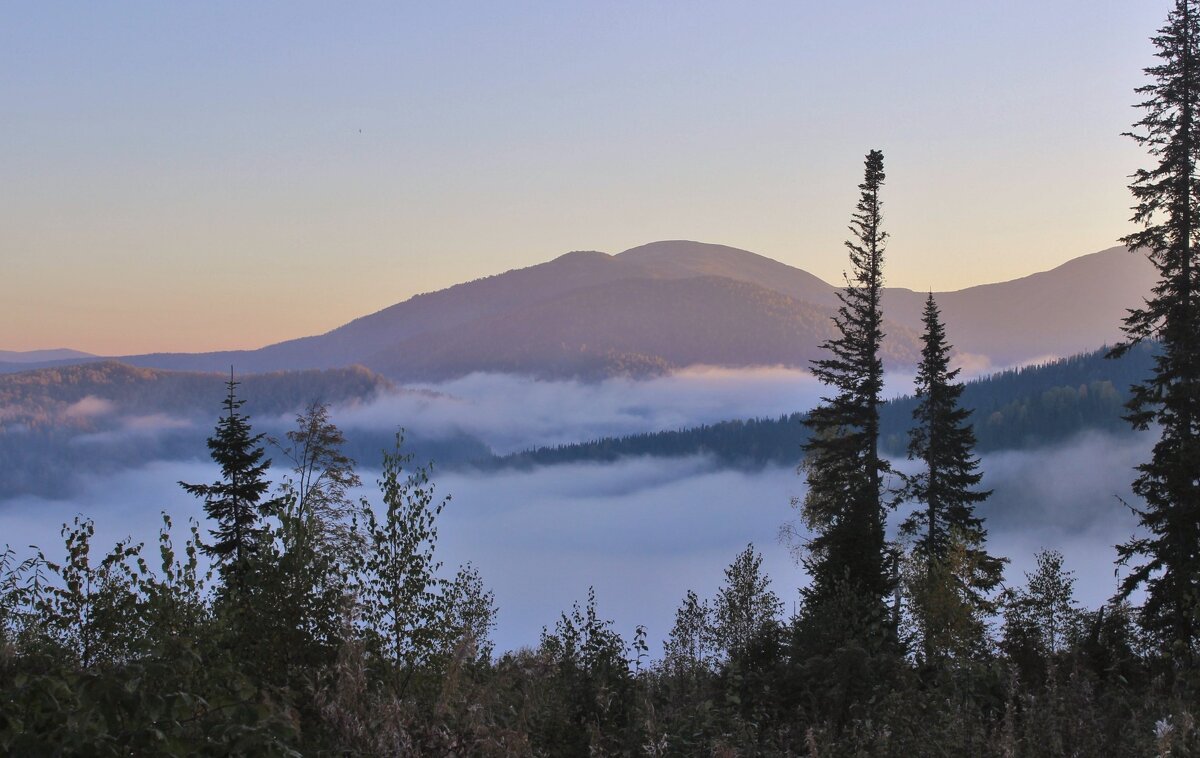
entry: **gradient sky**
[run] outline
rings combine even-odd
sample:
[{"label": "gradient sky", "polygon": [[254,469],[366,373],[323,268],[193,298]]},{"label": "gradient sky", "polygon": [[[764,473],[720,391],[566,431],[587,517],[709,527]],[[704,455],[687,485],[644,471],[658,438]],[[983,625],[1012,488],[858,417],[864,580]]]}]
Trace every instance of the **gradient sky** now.
[{"label": "gradient sky", "polygon": [[0,350],[68,346],[105,354],[248,347],[322,331],[424,291],[543,261],[575,248],[618,251],[658,239],[693,239],[745,247],[838,282],[845,263],[842,242],[868,148],[885,151],[889,284],[940,291],[1021,276],[1106,247],[1130,229],[1127,175],[1147,161],[1122,133],[1136,117],[1134,92],[1153,53],[1147,38],[1166,18],[1166,0],[767,2],[228,2],[155,2],[0,4]]}]

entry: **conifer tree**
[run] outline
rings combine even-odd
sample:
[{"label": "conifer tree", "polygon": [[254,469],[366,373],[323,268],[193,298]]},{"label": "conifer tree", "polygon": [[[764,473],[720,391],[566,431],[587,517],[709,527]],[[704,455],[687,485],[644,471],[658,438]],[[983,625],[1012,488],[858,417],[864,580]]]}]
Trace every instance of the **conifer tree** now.
[{"label": "conifer tree", "polygon": [[1133,566],[1120,587],[1124,597],[1143,585],[1147,595],[1141,611],[1141,623],[1154,635],[1162,652],[1183,666],[1195,660],[1200,646],[1200,260],[1197,245],[1200,240],[1200,188],[1195,173],[1200,149],[1200,13],[1194,0],[1177,0],[1164,26],[1153,39],[1159,63],[1144,70],[1152,82],[1136,90],[1148,98],[1140,104],[1145,114],[1129,135],[1158,161],[1157,167],[1136,171],[1130,188],[1136,202],[1132,220],[1143,228],[1122,240],[1134,251],[1143,251],[1158,270],[1159,281],[1141,307],[1131,310],[1123,322],[1127,340],[1112,351],[1113,356],[1122,355],[1141,340],[1156,340],[1160,345],[1151,378],[1132,388],[1128,419],[1136,429],[1160,428],[1161,434],[1149,461],[1139,466],[1133,490],[1144,502],[1138,513],[1143,533],[1118,548],[1119,563]]},{"label": "conifer tree", "polygon": [[937,305],[931,292],[925,304],[922,358],[916,378],[917,405],[913,412],[914,426],[909,433],[908,458],[922,461],[924,470],[907,478],[902,498],[919,504],[901,525],[901,533],[914,539],[908,586],[925,661],[930,664],[952,652],[966,653],[983,641],[985,618],[996,612],[996,604],[986,596],[1001,583],[1004,560],[989,555],[985,550],[986,530],[973,509],[992,493],[976,489],[982,477],[974,452],[975,438],[969,421],[970,411],[959,406],[964,385],[955,381],[960,370],[949,368],[950,350]]},{"label": "conifer tree", "polygon": [[883,474],[890,469],[879,453],[879,408],[882,403],[883,374],[880,347],[883,337],[880,301],[883,283],[882,266],[887,235],[882,229],[880,190],[885,178],[882,151],[871,150],[866,157],[864,178],[850,228],[853,236],[846,244],[854,272],[846,276],[846,288],[838,293],[841,304],[834,319],[839,335],[822,345],[831,356],[813,362],[813,373],[821,382],[837,391],[811,412],[805,423],[811,430],[803,465],[809,488],[803,503],[804,522],[815,534],[809,544],[805,564],[813,580],[805,592],[807,605],[814,608],[834,598],[849,597],[859,621],[870,623],[886,617],[886,599],[893,587],[884,534]]},{"label": "conifer tree", "polygon": [[232,585],[241,590],[250,569],[251,558],[261,549],[266,531],[263,518],[277,511],[281,504],[277,499],[262,500],[270,485],[265,473],[270,468],[270,459],[264,459],[264,448],[259,444],[265,435],[252,433],[249,417],[238,412],[245,401],[236,396],[237,383],[231,370],[224,407],[225,411],[208,441],[211,457],[221,468],[221,479],[210,484],[178,483],[190,494],[204,499],[205,512],[215,525],[210,531],[213,541],[203,546],[204,552],[215,558],[227,587]]},{"label": "conifer tree", "polygon": [[1014,660],[1028,664],[1030,659],[1046,658],[1066,652],[1071,637],[1083,618],[1074,596],[1075,572],[1064,569],[1064,556],[1056,550],[1040,550],[1035,557],[1035,571],[1025,573],[1027,583],[1025,588],[1010,588],[1004,592],[1004,616],[1002,648]]}]

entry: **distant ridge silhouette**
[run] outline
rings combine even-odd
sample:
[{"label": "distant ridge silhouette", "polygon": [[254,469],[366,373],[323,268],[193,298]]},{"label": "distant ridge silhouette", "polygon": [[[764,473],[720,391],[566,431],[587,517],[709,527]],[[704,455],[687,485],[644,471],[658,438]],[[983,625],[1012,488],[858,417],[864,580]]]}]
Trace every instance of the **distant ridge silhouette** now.
[{"label": "distant ridge silhouette", "polygon": [[[364,365],[399,381],[437,381],[480,371],[503,371],[542,377],[644,376],[696,364],[737,366],[770,365],[805,366],[831,332],[829,319],[837,305],[837,287],[803,270],[745,250],[700,242],[674,240],[650,243],[613,255],[592,251],[573,251],[547,262],[421,294],[322,334],[273,344],[260,349],[193,354],[165,353],[119,357],[132,365],[167,369],[221,371],[233,363],[241,373]],[[1067,355],[1117,340],[1124,311],[1139,304],[1154,282],[1154,270],[1144,258],[1116,247],[1074,259],[1054,269],[1009,281],[936,294],[952,344],[986,364],[1002,367],[1051,355]],[[886,358],[894,367],[914,364],[923,293],[888,287],[882,300],[887,323]],[[15,363],[0,356],[0,372],[93,360],[84,356]]]}]

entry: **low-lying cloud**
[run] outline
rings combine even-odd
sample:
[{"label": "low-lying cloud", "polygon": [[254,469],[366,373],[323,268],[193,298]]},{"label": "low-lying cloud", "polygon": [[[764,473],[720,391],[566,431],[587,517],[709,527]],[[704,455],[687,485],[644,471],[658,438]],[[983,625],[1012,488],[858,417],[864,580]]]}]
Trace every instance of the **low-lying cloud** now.
[{"label": "low-lying cloud", "polygon": [[61,415],[64,420],[71,421],[76,421],[92,419],[109,415],[115,411],[115,406],[110,400],[88,395],[62,409]]},{"label": "low-lying cloud", "polygon": [[124,416],[120,418],[115,428],[81,434],[72,441],[77,445],[102,445],[146,441],[171,432],[193,429],[196,425],[195,421],[164,413]]},{"label": "low-lying cloud", "polygon": [[[447,465],[488,459],[489,451],[503,455],[538,447],[590,441],[598,438],[674,430],[735,419],[782,416],[811,409],[826,390],[806,371],[780,367],[741,369],[694,367],[671,375],[645,380],[614,378],[597,382],[535,380],[514,375],[476,374],[443,383],[387,392],[332,407],[331,418],[346,432],[351,455],[366,464],[377,464],[397,428],[406,428],[411,449]],[[0,498],[20,493],[69,497],[83,490],[76,480],[88,474],[138,466],[160,459],[179,460],[207,457],[204,438],[222,410],[215,405],[209,414],[200,415],[191,407],[133,411],[116,407],[107,399],[90,395],[54,414],[62,428],[43,422],[28,428],[11,424],[4,428],[11,445],[19,432],[38,438],[23,447],[24,468],[6,481],[0,478]],[[288,413],[252,414],[255,430],[279,438],[294,426],[296,409]],[[891,371],[885,376],[887,396],[912,392],[912,375]],[[59,460],[70,458],[68,470],[55,472]]]},{"label": "low-lying cloud", "polygon": [[959,380],[966,381],[1006,371],[1047,364],[1062,359],[1062,355],[1050,353],[1032,357],[1028,359],[1014,363],[995,364],[989,356],[982,354],[963,352],[955,352],[951,357],[951,367],[960,370]]},{"label": "low-lying cloud", "polygon": [[475,374],[445,383],[417,387],[426,391],[384,395],[374,401],[333,411],[334,420],[350,434],[354,429],[387,430],[400,425],[429,437],[466,434],[479,438],[501,455],[531,447],[584,441],[600,437],[668,430],[737,418],[772,417],[809,409],[818,402],[822,389],[810,373],[786,368],[734,369],[698,367],[648,381],[616,378],[595,382],[534,380],[505,374]]}]

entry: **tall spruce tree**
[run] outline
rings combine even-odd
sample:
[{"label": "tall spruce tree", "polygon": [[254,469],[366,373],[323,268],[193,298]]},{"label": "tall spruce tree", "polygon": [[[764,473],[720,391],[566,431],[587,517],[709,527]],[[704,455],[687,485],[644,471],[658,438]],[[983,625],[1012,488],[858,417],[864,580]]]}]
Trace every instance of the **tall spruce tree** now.
[{"label": "tall spruce tree", "polygon": [[276,512],[282,503],[277,499],[263,500],[270,484],[265,475],[272,462],[264,457],[264,448],[259,444],[265,435],[252,433],[249,417],[238,412],[245,401],[236,396],[237,383],[231,369],[224,406],[225,412],[207,443],[213,460],[221,466],[221,479],[210,484],[191,484],[180,481],[180,486],[194,496],[203,498],[206,513],[215,525],[209,532],[214,541],[203,546],[204,552],[215,558],[226,586],[241,589],[250,570],[250,562],[262,545],[266,529],[262,518]]},{"label": "tall spruce tree", "polygon": [[850,228],[853,237],[846,242],[853,271],[846,275],[846,288],[838,293],[841,304],[833,320],[840,335],[823,343],[830,356],[813,362],[813,373],[821,382],[836,391],[805,419],[812,435],[804,447],[805,458],[801,468],[807,474],[808,490],[802,510],[805,523],[813,533],[804,562],[813,580],[805,592],[806,606],[813,611],[829,600],[849,598],[855,620],[873,625],[887,617],[886,599],[894,584],[885,542],[885,518],[882,476],[890,469],[879,453],[879,408],[882,403],[883,371],[880,350],[883,334],[880,302],[883,283],[882,266],[887,235],[882,229],[880,190],[885,178],[882,151],[871,150],[866,157],[864,178]]},{"label": "tall spruce tree", "polygon": [[906,583],[921,647],[926,663],[934,663],[952,654],[969,654],[983,643],[986,617],[996,612],[998,605],[987,596],[1001,583],[1005,560],[989,555],[985,549],[986,535],[982,519],[975,514],[975,506],[988,498],[991,492],[977,489],[982,477],[974,451],[975,437],[969,421],[970,411],[958,405],[965,386],[955,381],[960,371],[949,367],[950,350],[937,305],[931,292],[925,304],[922,358],[915,381],[918,403],[912,414],[915,424],[909,433],[908,458],[923,462],[923,471],[907,478],[902,498],[919,504],[901,525],[901,533],[914,540]]},{"label": "tall spruce tree", "polygon": [[1144,70],[1152,82],[1136,90],[1148,98],[1139,105],[1145,113],[1129,135],[1158,161],[1157,167],[1136,171],[1130,188],[1136,202],[1132,220],[1143,228],[1122,240],[1134,251],[1143,251],[1158,270],[1159,280],[1142,307],[1131,310],[1123,322],[1126,340],[1110,353],[1118,357],[1142,340],[1158,340],[1160,347],[1151,378],[1132,388],[1128,419],[1137,430],[1157,426],[1162,432],[1149,461],[1139,466],[1133,490],[1144,502],[1138,513],[1143,534],[1118,547],[1118,563],[1133,566],[1120,587],[1125,597],[1141,585],[1147,590],[1140,621],[1156,638],[1162,652],[1182,665],[1195,661],[1200,647],[1200,299],[1200,261],[1196,255],[1200,226],[1200,200],[1196,172],[1200,141],[1200,11],[1195,0],[1177,0],[1163,27],[1153,39],[1159,63]]}]

